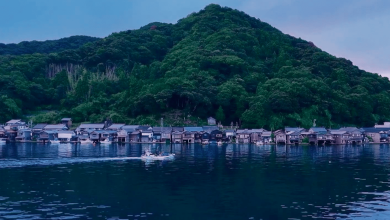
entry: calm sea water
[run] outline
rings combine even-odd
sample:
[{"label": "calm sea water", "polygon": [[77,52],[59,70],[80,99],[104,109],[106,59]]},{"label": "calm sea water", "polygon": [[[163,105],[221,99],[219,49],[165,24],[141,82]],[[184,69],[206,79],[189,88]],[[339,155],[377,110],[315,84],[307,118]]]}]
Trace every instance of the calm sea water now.
[{"label": "calm sea water", "polygon": [[[29,144],[9,144],[0,146],[0,219],[191,219],[350,219],[390,219],[390,149],[389,145],[304,147],[229,145],[220,146],[152,145],[120,145],[100,146],[67,144],[55,145]],[[143,161],[138,158],[146,148],[152,151],[172,152],[176,154],[175,160],[159,161]]]}]

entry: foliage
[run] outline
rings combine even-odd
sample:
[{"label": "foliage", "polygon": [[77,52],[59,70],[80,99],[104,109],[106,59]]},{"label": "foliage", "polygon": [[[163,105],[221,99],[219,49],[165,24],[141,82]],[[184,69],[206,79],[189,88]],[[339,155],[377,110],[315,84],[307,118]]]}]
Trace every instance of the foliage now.
[{"label": "foliage", "polygon": [[306,137],[302,139],[302,143],[309,143],[309,139],[310,138]]},{"label": "foliage", "polygon": [[[197,13],[193,13],[175,24],[153,23],[136,30],[119,32],[102,39],[89,41],[79,47],[81,43],[74,47],[54,41],[48,43],[57,45],[54,50],[38,49],[30,44],[22,44],[31,52],[6,52],[13,55],[0,55],[0,107],[2,121],[38,110],[56,110],[60,116],[72,117],[75,122],[87,121],[100,122],[108,117],[117,122],[148,124],[159,124],[161,118],[179,111],[180,117],[169,119],[166,125],[192,124],[202,124],[201,120],[213,115],[226,124],[239,122],[242,127],[262,127],[274,130],[287,126],[311,127],[314,118],[318,126],[337,127],[345,125],[370,126],[390,119],[390,83],[388,79],[359,69],[346,59],[334,57],[318,48],[312,43],[282,33],[268,24],[249,16],[242,12],[212,4]],[[2,44],[0,48],[13,48]]]}]

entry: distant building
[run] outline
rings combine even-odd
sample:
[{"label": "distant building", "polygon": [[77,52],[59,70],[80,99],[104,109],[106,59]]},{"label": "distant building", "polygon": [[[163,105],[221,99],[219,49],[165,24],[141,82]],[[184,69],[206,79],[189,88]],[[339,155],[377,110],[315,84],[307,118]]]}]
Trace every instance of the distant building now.
[{"label": "distant building", "polygon": [[216,119],[212,117],[210,117],[206,120],[208,121],[208,125],[216,125]]}]

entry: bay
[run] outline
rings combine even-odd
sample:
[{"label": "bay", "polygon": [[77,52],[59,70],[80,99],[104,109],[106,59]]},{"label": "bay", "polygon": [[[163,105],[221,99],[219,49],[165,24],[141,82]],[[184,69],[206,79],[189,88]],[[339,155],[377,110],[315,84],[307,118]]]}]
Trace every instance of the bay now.
[{"label": "bay", "polygon": [[[47,145],[31,143],[0,145],[0,219],[388,219],[390,206],[390,149],[389,145],[347,146],[279,146],[227,145],[219,146],[147,144],[94,146],[69,144]],[[176,154],[174,160],[158,161],[144,161],[139,158],[145,150]]]}]

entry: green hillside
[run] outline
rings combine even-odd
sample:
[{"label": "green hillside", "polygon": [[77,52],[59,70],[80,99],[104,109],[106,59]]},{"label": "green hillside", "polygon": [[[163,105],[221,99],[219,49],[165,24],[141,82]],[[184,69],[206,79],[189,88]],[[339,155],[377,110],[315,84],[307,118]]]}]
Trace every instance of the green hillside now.
[{"label": "green hillside", "polygon": [[56,111],[35,117],[35,121],[53,121],[63,116],[72,117],[76,122],[85,121],[99,122],[108,116],[115,121],[146,124],[159,123],[160,117],[169,118],[171,124],[197,121],[212,115],[227,125],[238,122],[246,127],[260,127],[275,129],[285,126],[311,126],[313,119],[317,119],[317,125],[331,127],[345,125],[370,126],[390,119],[390,83],[388,79],[359,69],[348,60],[334,57],[318,48],[312,43],[286,35],[268,24],[239,11],[212,4],[200,12],[191,14],[174,24],[153,23],[136,30],[123,31],[94,42],[86,44],[77,49],[69,50],[48,54],[0,55],[0,122],[41,110],[51,110]]}]

